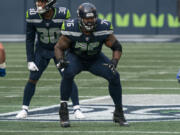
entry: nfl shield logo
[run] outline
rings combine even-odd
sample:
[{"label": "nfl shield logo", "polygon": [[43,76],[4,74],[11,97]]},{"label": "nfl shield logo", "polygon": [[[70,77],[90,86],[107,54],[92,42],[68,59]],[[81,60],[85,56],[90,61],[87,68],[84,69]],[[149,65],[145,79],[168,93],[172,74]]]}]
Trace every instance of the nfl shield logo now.
[{"label": "nfl shield logo", "polygon": [[88,41],[89,41],[89,37],[86,37],[85,40]]},{"label": "nfl shield logo", "polygon": [[46,27],[49,27],[50,24],[48,23],[46,23]]}]

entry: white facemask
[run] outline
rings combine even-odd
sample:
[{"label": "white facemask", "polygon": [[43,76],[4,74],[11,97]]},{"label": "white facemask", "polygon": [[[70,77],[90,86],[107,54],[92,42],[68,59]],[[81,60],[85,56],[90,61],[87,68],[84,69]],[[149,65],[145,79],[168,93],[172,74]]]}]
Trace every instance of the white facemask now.
[{"label": "white facemask", "polygon": [[37,12],[40,14],[42,14],[46,12],[46,9],[42,8],[41,6],[37,6],[38,4],[36,2]]}]

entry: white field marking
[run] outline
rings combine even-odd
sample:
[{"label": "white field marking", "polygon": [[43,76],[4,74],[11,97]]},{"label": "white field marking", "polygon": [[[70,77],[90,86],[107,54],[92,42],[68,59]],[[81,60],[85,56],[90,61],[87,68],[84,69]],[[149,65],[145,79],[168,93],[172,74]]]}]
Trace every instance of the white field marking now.
[{"label": "white field marking", "polygon": [[[9,55],[7,56],[14,56],[16,52],[17,54],[20,53],[22,55],[26,56],[25,52],[25,48],[19,48],[15,49],[13,51],[9,50],[8,51]],[[126,49],[125,52],[127,53],[131,52],[135,52],[140,53],[138,52],[142,53],[151,53],[152,55],[152,52],[144,50],[145,47],[141,47],[137,50],[131,49]],[[163,49],[165,50],[161,50],[161,52],[157,52],[160,54],[165,52],[169,52],[167,53],[172,52],[174,55],[174,51],[176,53],[179,53],[179,51],[174,49],[172,50],[167,50]],[[110,53],[111,53],[111,50],[107,49],[106,51],[104,48],[103,52]],[[141,51],[139,51],[139,49],[143,49],[143,52]],[[169,47],[170,49],[173,47]],[[137,47],[136,44],[135,46]],[[167,47],[166,49],[168,49]]]},{"label": "white field marking", "polygon": [[103,134],[112,133],[127,134],[168,134],[172,135],[173,134],[177,134],[179,135],[180,133],[180,132],[170,132],[166,131],[168,132],[162,131],[135,131],[137,130],[133,131],[93,131],[95,130],[91,131],[90,130],[86,131],[80,131],[76,130],[72,131],[53,131],[45,130],[41,131],[25,130],[26,131],[18,130],[0,130],[1,133],[66,133],[70,134],[77,133],[85,133],[96,134],[94,133],[99,134]]},{"label": "white field marking", "polygon": [[[121,65],[118,67],[125,68],[165,68],[165,66],[163,65]],[[12,68],[23,68],[28,66],[26,65],[7,65],[7,67]],[[56,65],[51,65],[51,64],[47,67],[50,68],[54,68],[55,66]],[[179,66],[168,66],[168,68],[176,68]],[[166,67],[167,69],[167,66]]]},{"label": "white field marking", "polygon": [[[157,52],[152,52],[145,50],[143,49],[145,48],[141,48],[144,50],[139,50],[129,49],[129,48],[123,51],[125,52],[123,55],[123,56],[128,54],[133,53],[133,55],[137,56],[140,55],[144,55],[146,56],[154,54],[152,55],[157,56],[159,56],[164,55],[168,53],[169,54],[173,54],[171,55],[174,56],[178,56],[179,52],[178,51],[174,49],[175,50],[168,50],[168,47],[167,50],[164,50],[160,52],[159,50],[159,52],[155,51]],[[8,57],[13,57],[14,59],[17,55],[17,57],[24,56],[22,57],[27,57],[25,51],[18,51],[20,50],[16,51],[10,52],[8,50]],[[102,52],[107,55],[111,54],[111,50],[103,50]],[[168,55],[170,56],[172,56],[170,55]]]},{"label": "white field marking", "polygon": [[[98,97],[90,99],[85,99],[80,101],[80,104],[84,103],[88,103],[96,101],[101,100],[109,99],[111,97],[107,96],[100,96],[102,97]],[[55,105],[54,105],[37,108],[31,109],[30,108],[29,112],[32,111],[37,111],[38,109],[38,111],[51,108],[58,107],[59,107],[59,104]],[[19,112],[20,111],[15,111],[15,112],[1,113],[0,116],[7,115],[11,115]],[[68,102],[69,105],[72,105],[72,102]]]},{"label": "white field marking", "polygon": [[[152,55],[152,54],[156,56],[158,55],[165,54],[168,52],[168,54],[172,53],[173,55],[172,56],[176,55],[176,52],[178,54],[180,53],[176,50],[175,49],[171,50],[165,50],[153,52],[145,50],[143,49],[145,48],[141,48],[144,50],[142,51],[131,49],[126,49],[125,52],[128,53],[134,53],[134,55]],[[11,57],[22,56],[26,57],[25,49],[24,51],[17,50],[19,51],[17,51],[9,52],[8,50],[8,57]],[[111,50],[103,50],[102,52],[107,54],[111,54]],[[17,53],[18,52],[20,53]]]},{"label": "white field marking", "polygon": [[[180,87],[123,87],[123,89],[141,89],[145,90],[148,89],[146,90],[151,89],[149,90],[158,89],[164,90],[168,89],[179,90],[180,88]],[[92,88],[99,89],[107,89],[107,87],[103,86],[105,87],[101,86],[101,87],[96,86],[98,87],[88,86],[80,86],[77,88],[86,89]],[[23,89],[24,87],[9,86],[0,86],[0,89],[4,89],[8,88],[15,89]],[[39,90],[43,89],[44,90],[55,89],[60,88],[58,86],[56,87],[52,86],[54,87],[48,87],[50,86],[44,87],[42,87],[38,86],[40,87],[35,88]],[[21,93],[22,93],[22,92],[11,90],[13,91],[7,92],[0,92],[1,93],[18,93],[16,92]]]},{"label": "white field marking", "polygon": [[[179,95],[174,94],[170,95],[163,94],[157,95],[159,94],[137,94],[135,95],[123,95],[123,101],[124,105],[128,105],[145,106],[155,106],[159,105],[160,106],[175,105],[179,105],[179,99],[180,101]],[[111,104],[112,106],[113,102],[111,98],[110,97],[110,96],[103,96],[99,97],[96,97],[96,98],[80,100],[80,104],[98,104]],[[59,107],[59,104],[56,105],[46,106],[37,107],[39,108],[30,109],[29,112],[36,111],[40,111],[46,109],[54,108],[55,107]],[[0,114],[0,116],[9,115],[13,115],[19,112],[20,111],[14,111],[16,112],[12,112],[4,113]],[[175,100],[168,101],[168,99],[173,99]],[[67,104],[72,105],[72,103],[70,102]]]},{"label": "white field marking", "polygon": [[[167,60],[155,60],[149,59],[145,60],[141,59],[138,59],[134,60],[128,60],[128,63],[138,63],[136,62],[147,63],[152,62],[155,63],[153,62],[163,63],[167,63]],[[7,61],[9,62],[13,62],[17,64],[18,61],[20,63],[18,64],[22,64],[26,63],[26,59],[20,60],[11,59]],[[169,60],[168,63],[175,63],[175,62],[179,63],[180,61],[178,60]],[[124,61],[125,61],[125,59],[121,60]]]},{"label": "white field marking", "polygon": [[[139,73],[135,72],[131,72],[133,71],[127,72],[123,71],[122,73],[120,70],[120,74],[134,74],[132,75],[137,74],[137,75],[140,74],[174,74],[175,72],[175,75],[178,71],[178,69],[176,73],[176,71],[168,70],[164,70],[166,71],[149,71],[139,72],[141,73],[137,72]],[[29,73],[29,71],[8,71],[8,74],[19,74],[22,73],[20,74],[25,73]],[[57,71],[53,71],[43,72],[46,74],[55,74],[59,73],[58,70]],[[84,71],[80,74],[92,74],[90,72],[86,72]]]},{"label": "white field marking", "polygon": [[[50,96],[36,96],[35,94],[34,99],[35,97],[38,98],[36,97],[41,98],[54,98],[52,97],[56,98],[59,98],[61,96],[52,96],[54,95]],[[23,95],[7,95],[9,96],[5,96],[3,97],[10,98],[19,97],[23,97]],[[98,96],[96,96],[77,96],[80,98],[94,98]]]},{"label": "white field marking", "polygon": [[[177,79],[137,79],[127,78],[123,78],[125,79],[121,79],[121,81],[131,81],[135,82],[133,81],[137,82],[135,81],[148,82],[177,82]],[[82,79],[78,78],[80,79],[75,79],[75,81],[88,82],[94,82],[103,81],[107,81],[102,78],[96,78]],[[9,78],[4,80],[9,81],[21,81],[19,80],[23,81],[27,81],[27,78]],[[59,83],[59,78],[54,78],[56,79],[50,78],[52,79],[45,78],[41,78],[41,81],[50,81],[48,82],[53,81],[58,81]]]}]

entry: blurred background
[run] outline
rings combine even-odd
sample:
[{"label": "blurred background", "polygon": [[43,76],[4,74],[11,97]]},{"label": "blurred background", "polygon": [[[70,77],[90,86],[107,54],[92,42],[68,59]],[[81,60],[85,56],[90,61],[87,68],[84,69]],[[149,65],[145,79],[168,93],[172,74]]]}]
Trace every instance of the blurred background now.
[{"label": "blurred background", "polygon": [[[69,8],[71,12],[72,18],[77,17],[76,12],[79,5],[84,2],[90,2],[94,4],[97,8],[99,18],[104,19],[111,21],[114,27],[114,31],[116,35],[120,35],[122,40],[128,38],[129,36],[132,41],[135,35],[138,38],[143,38],[144,35],[151,37],[155,35],[160,37],[158,39],[162,38],[162,34],[165,41],[174,40],[178,40],[178,36],[180,33],[180,23],[178,19],[178,0],[87,0],[89,1],[83,0],[57,0],[56,6],[63,6]],[[1,18],[0,25],[0,41],[24,41],[25,27],[25,14],[27,9],[34,7],[34,0],[1,0],[0,9],[0,14]]]}]

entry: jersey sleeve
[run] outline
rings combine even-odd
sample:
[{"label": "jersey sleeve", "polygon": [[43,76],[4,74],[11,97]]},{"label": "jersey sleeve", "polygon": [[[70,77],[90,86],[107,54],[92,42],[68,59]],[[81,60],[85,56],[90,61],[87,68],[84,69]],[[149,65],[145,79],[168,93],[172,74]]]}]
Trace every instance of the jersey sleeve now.
[{"label": "jersey sleeve", "polygon": [[92,33],[97,37],[101,37],[104,38],[104,41],[112,34],[114,33],[112,24],[110,24],[112,23],[106,20],[102,20],[98,19],[97,21],[96,30],[96,31]]},{"label": "jersey sleeve", "polygon": [[70,36],[69,33],[70,32],[67,27],[67,23],[68,22],[64,21],[61,27],[61,34],[65,36],[70,39],[72,38]]},{"label": "jersey sleeve", "polygon": [[75,39],[73,38],[79,37],[83,34],[81,32],[77,32],[76,27],[77,29],[77,23],[75,23],[75,20],[66,20],[68,21],[64,21],[61,27],[61,34],[67,37],[72,41]]},{"label": "jersey sleeve", "polygon": [[32,18],[31,14],[32,15],[31,11],[32,13],[32,10],[28,10],[26,13],[26,51],[27,59],[28,63],[30,61],[34,61],[34,49],[35,33],[35,28],[32,22],[31,23]]},{"label": "jersey sleeve", "polygon": [[110,33],[113,32],[114,29],[112,23],[106,20],[101,20],[102,28],[105,30],[109,31]]},{"label": "jersey sleeve", "polygon": [[70,19],[71,15],[69,9],[66,9],[66,19]]}]

